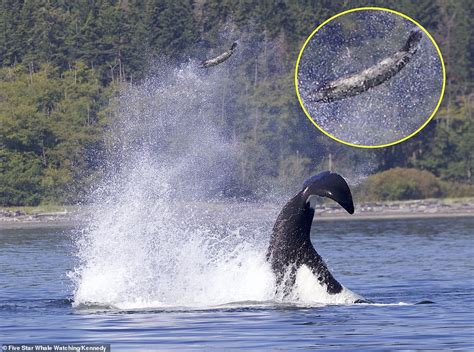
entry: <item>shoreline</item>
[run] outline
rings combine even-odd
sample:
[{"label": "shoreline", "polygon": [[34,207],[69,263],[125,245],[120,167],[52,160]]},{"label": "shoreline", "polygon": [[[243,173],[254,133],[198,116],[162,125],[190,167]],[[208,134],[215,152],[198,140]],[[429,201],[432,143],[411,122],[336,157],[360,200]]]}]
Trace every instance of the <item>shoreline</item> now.
[{"label": "shoreline", "polygon": [[[402,201],[361,203],[356,208],[356,212],[352,215],[348,214],[335,203],[320,204],[316,206],[315,221],[337,221],[380,220],[414,219],[468,217],[474,216],[474,198],[458,198],[456,199],[433,199]],[[66,207],[61,211],[44,213],[32,211],[28,213],[18,210],[9,210],[5,208],[0,208],[0,230],[42,228],[70,228],[83,226],[87,223],[86,219],[90,218],[90,208],[86,206],[80,207]],[[257,217],[275,217],[279,210],[276,204],[264,204],[255,209],[255,203],[237,203],[197,203],[188,205],[211,209],[215,212],[215,216],[229,216],[228,208],[232,207],[237,212],[244,212]]]},{"label": "shoreline", "polygon": [[447,213],[443,214],[439,213],[435,214],[423,213],[406,213],[392,214],[388,213],[384,214],[361,214],[345,215],[321,216],[314,219],[317,221],[327,221],[342,220],[346,221],[369,220],[397,220],[412,219],[447,218],[470,217],[474,216],[474,213],[470,212],[462,212],[458,213]]}]

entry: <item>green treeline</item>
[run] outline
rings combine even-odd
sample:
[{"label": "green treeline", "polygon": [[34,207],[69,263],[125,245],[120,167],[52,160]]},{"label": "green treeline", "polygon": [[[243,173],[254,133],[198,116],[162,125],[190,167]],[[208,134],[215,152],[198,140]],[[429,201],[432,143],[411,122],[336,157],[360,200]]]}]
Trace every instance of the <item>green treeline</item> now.
[{"label": "green treeline", "polygon": [[[124,82],[133,83],[143,78],[149,68],[147,64],[156,57],[168,57],[177,62],[204,58],[214,47],[225,48],[230,44],[227,38],[246,37],[259,44],[235,70],[238,74],[238,83],[246,93],[227,101],[242,114],[254,117],[254,124],[247,116],[240,125],[237,118],[225,122],[242,143],[244,152],[239,187],[248,193],[254,192],[258,186],[258,176],[267,175],[283,187],[299,176],[330,167],[341,172],[354,170],[370,161],[370,173],[399,168],[417,169],[435,178],[441,190],[432,194],[438,196],[472,192],[474,133],[472,121],[473,43],[472,2],[452,0],[388,1],[337,1],[163,0],[74,1],[58,0],[3,0],[0,7],[0,205],[36,205],[40,203],[74,203],[81,200],[100,174],[103,163],[108,120],[110,116],[109,100]],[[387,7],[411,16],[427,28],[440,46],[447,68],[447,88],[443,103],[436,117],[420,134],[396,146],[369,151],[344,146],[319,133],[305,117],[296,99],[292,81],[296,57],[304,40],[319,23],[345,9],[368,5]],[[387,198],[420,197],[432,195],[427,191],[421,195],[404,184],[411,192],[395,189]],[[411,183],[418,183],[416,174]]]}]

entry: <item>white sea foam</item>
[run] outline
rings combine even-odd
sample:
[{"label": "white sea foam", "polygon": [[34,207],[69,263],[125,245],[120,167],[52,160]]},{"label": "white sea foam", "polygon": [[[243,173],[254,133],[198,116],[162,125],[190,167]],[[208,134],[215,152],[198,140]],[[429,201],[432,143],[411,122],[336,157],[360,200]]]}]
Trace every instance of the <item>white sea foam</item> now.
[{"label": "white sea foam", "polygon": [[324,286],[320,285],[317,279],[306,265],[304,265],[298,269],[296,278],[295,287],[292,299],[297,302],[299,301],[307,303],[324,304],[350,304],[358,300],[364,298],[344,287],[342,291],[338,294],[334,295],[329,294]]}]

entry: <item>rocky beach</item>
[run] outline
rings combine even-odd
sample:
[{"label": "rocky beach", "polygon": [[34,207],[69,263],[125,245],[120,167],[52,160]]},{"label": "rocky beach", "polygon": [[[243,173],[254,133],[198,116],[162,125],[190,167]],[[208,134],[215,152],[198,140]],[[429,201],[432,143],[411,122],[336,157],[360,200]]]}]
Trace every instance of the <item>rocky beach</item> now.
[{"label": "rocky beach", "polygon": [[[317,205],[315,221],[339,219],[341,220],[405,218],[450,217],[474,216],[474,198],[458,198],[456,199],[432,199],[384,202],[370,202],[357,204],[354,215],[349,215],[336,204],[332,203]],[[0,208],[0,229],[30,227],[66,227],[81,226],[90,216],[91,208],[86,206],[78,206],[76,207],[69,207],[56,211],[42,212],[31,207],[26,210],[14,208]],[[277,204],[265,204],[255,209],[255,204],[235,203],[228,204],[224,203],[211,203],[207,204],[198,204],[199,207],[205,209],[206,214],[210,211],[216,216],[226,216],[229,206],[240,212],[247,213],[250,218],[253,213],[256,217],[268,215],[273,218],[278,211]]]}]

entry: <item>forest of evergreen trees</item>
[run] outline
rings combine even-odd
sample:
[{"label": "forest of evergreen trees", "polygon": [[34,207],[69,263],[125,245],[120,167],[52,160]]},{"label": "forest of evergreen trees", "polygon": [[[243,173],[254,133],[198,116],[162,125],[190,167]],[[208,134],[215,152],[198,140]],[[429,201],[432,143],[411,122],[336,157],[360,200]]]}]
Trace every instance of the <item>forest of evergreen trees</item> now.
[{"label": "forest of evergreen trees", "polygon": [[[328,1],[324,0],[268,1],[234,0],[32,0],[3,0],[0,6],[0,205],[36,205],[42,203],[74,203],[81,200],[99,176],[105,151],[104,140],[110,116],[110,100],[122,85],[138,82],[145,77],[154,58],[166,57],[181,63],[191,58],[202,58],[215,47],[226,48],[230,43],[224,34],[231,27],[233,39],[243,35],[261,44],[260,50],[251,51],[238,68],[240,84],[250,89],[251,100],[240,99],[232,104],[242,107],[242,113],[258,112],[259,128],[248,126],[234,126],[246,149],[245,178],[239,181],[249,194],[254,190],[254,175],[265,173],[284,184],[286,178],[323,168],[346,169],[356,168],[362,160],[374,160],[373,173],[399,168],[417,169],[439,181],[443,185],[460,185],[432,195],[451,195],[450,190],[461,190],[462,195],[472,191],[474,132],[472,121],[473,96],[473,27],[472,22],[474,2],[453,0]],[[292,81],[295,61],[302,43],[317,25],[333,15],[346,9],[368,5],[387,7],[404,13],[420,22],[435,38],[443,54],[447,71],[447,87],[445,97],[439,112],[423,131],[406,142],[391,147],[375,150],[363,150],[342,145],[328,138],[315,129],[304,115],[297,101]],[[397,190],[386,199],[414,196]],[[284,146],[277,154],[268,152],[276,145]]]}]

